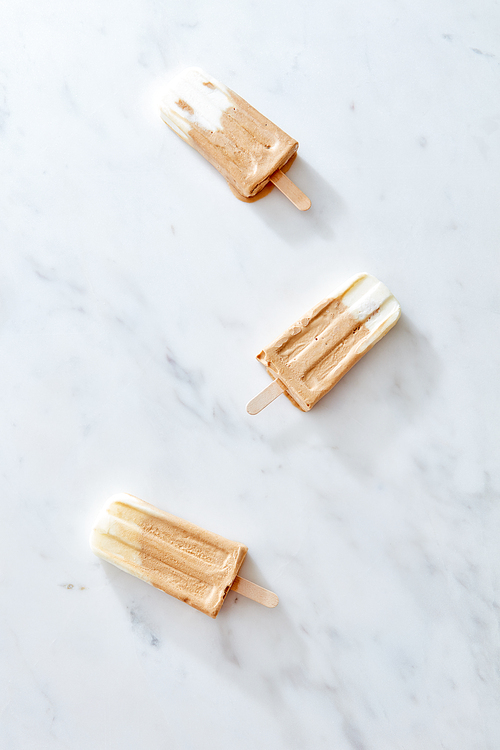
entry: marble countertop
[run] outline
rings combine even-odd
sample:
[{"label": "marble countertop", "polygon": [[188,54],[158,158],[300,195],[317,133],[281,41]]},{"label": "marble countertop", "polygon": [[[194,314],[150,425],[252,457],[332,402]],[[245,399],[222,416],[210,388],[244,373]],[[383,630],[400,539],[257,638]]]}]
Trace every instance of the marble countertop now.
[{"label": "marble countertop", "polygon": [[[497,3],[488,0],[343,3],[117,0],[66,3],[59,0],[7,0],[0,8],[0,140],[2,151],[0,239],[1,559],[1,747],[10,750],[163,750],[255,750],[496,750],[500,747],[499,596],[500,581],[499,430],[500,47]],[[100,506],[114,492],[127,492],[250,547],[241,574],[278,593],[280,605],[271,611],[231,592],[216,621],[101,561],[90,552],[88,534]],[[300,413],[283,396],[255,418],[245,412],[245,403],[270,381],[255,356],[264,345],[348,277],[364,270],[383,280],[402,304],[403,315],[396,327],[310,413]],[[289,174],[313,201],[309,213],[300,213],[276,190],[252,205],[237,201],[220,175],[161,122],[157,101],[171,75],[197,64],[230,86],[300,142],[299,155]]]}]

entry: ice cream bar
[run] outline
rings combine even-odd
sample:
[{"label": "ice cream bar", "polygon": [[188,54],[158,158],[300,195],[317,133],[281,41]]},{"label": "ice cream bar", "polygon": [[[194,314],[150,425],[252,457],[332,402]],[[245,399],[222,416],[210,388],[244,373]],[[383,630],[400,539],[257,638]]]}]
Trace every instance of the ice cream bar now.
[{"label": "ice cream bar", "polygon": [[200,69],[193,67],[185,70],[170,82],[160,106],[162,118],[174,132],[198,151],[219,171],[238,194],[245,198],[253,197],[271,181],[297,205],[287,190],[295,190],[301,211],[310,207],[310,200],[280,171],[298,150],[298,143],[234,92]]},{"label": "ice cream bar", "polygon": [[233,587],[244,595],[255,599],[263,591],[264,601],[256,599],[267,606],[276,606],[277,598],[273,593],[237,576],[247,552],[246,545],[231,541],[172,515],[128,494],[117,494],[109,499],[100,513],[91,534],[90,544],[94,553],[110,563],[200,610],[213,618],[219,613],[228,591]]},{"label": "ice cream bar", "polygon": [[334,295],[321,302],[300,319],[256,357],[266,367],[274,382],[247,405],[250,414],[256,414],[282,392],[302,411],[309,411],[349,370],[367,352],[395,325],[400,316],[400,305],[384,284],[371,275],[364,273],[352,278],[335,291]]}]

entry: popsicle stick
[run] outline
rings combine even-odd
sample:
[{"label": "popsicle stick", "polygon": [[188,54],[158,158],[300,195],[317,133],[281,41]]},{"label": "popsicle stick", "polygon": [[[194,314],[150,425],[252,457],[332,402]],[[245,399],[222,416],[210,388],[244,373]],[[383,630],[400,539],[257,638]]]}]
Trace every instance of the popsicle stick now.
[{"label": "popsicle stick", "polygon": [[304,211],[308,210],[311,205],[311,201],[288,177],[280,168],[268,178],[299,210]]},{"label": "popsicle stick", "polygon": [[252,415],[256,415],[266,407],[280,395],[284,392],[279,382],[275,380],[265,388],[259,394],[249,401],[246,408],[248,413]]},{"label": "popsicle stick", "polygon": [[279,600],[276,594],[246,579],[236,576],[231,589],[248,598],[267,607],[272,608],[276,607],[279,601]]}]

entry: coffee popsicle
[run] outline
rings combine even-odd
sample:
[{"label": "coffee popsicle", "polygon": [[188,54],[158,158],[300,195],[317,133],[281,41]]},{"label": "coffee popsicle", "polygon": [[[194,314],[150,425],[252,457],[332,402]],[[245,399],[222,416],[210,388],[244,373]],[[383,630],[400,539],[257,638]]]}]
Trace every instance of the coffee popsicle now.
[{"label": "coffee popsicle", "polygon": [[118,494],[112,496],[105,504],[98,517],[91,534],[90,545],[94,553],[108,562],[198,609],[214,619],[219,612],[230,588],[269,607],[277,606],[278,600],[275,594],[237,575],[247,552],[246,545],[231,541],[158,509],[134,496],[126,494]]},{"label": "coffee popsicle", "polygon": [[298,143],[234,92],[199,68],[193,67],[183,71],[170,82],[160,106],[161,117],[171,129],[200,153],[220,172],[239,195],[248,198],[255,196],[271,181],[301,210],[307,210],[310,206],[310,201],[281,170],[295,154],[298,148]]},{"label": "coffee popsicle", "polygon": [[336,290],[333,295],[318,304],[257,355],[257,359],[265,366],[274,381],[249,403],[246,410],[251,414],[256,414],[283,392],[301,411],[309,411],[396,323],[401,313],[400,305],[385,285],[369,274],[363,273],[352,278]]}]

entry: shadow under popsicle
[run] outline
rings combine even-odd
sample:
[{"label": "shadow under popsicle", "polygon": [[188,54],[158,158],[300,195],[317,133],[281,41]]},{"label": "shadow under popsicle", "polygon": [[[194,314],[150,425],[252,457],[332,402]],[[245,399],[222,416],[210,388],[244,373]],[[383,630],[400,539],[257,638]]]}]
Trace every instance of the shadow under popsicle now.
[{"label": "shadow under popsicle", "polygon": [[332,240],[335,235],[335,226],[339,220],[347,211],[346,205],[340,196],[328,182],[298,154],[288,175],[311,200],[311,207],[306,214],[293,210],[288,201],[274,187],[251,207],[266,224],[271,229],[290,245],[299,246],[310,240],[312,231],[325,240]]},{"label": "shadow under popsicle", "polygon": [[[276,451],[288,451],[290,447],[302,443],[309,433],[321,436],[332,448],[339,459],[351,465],[359,472],[368,471],[380,455],[416,417],[424,411],[439,377],[440,366],[438,357],[427,338],[420,333],[404,313],[396,326],[343,377],[337,385],[316,404],[312,410],[269,438]],[[266,411],[274,408],[272,403]]]},{"label": "shadow under popsicle", "polygon": [[[308,663],[308,637],[298,621],[294,622],[289,614],[292,610],[286,605],[270,610],[240,596],[234,592],[230,592],[218,616],[215,620],[135,578],[102,561],[109,579],[110,587],[122,607],[142,670],[153,686],[164,686],[165,694],[156,694],[160,704],[171,690],[184,691],[188,700],[194,700],[196,679],[185,681],[182,675],[182,664],[189,675],[193,666],[202,663],[203,667],[196,667],[196,671],[209,677],[211,672],[233,685],[233,690],[247,693],[251,699],[271,706],[274,716],[286,715],[288,711],[286,692],[287,675],[307,675],[304,665]],[[245,561],[244,573],[263,585],[267,584],[252,558]],[[246,717],[247,708],[241,705],[242,719]],[[219,698],[215,686],[212,698],[216,702]],[[236,701],[231,712],[240,710]],[[172,662],[176,662],[180,667],[173,671]],[[126,646],[126,641],[122,639],[116,644]],[[300,602],[299,613],[304,605]]]}]

